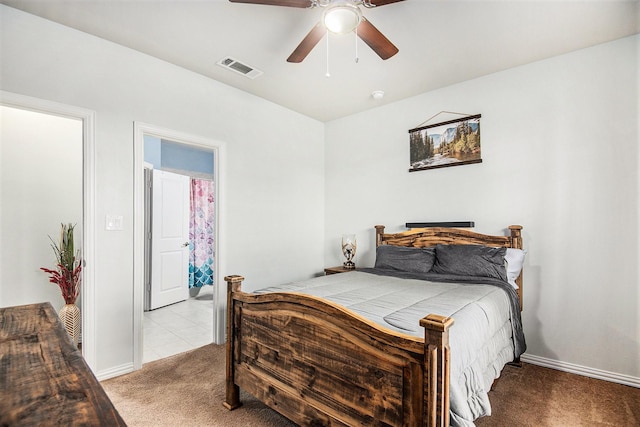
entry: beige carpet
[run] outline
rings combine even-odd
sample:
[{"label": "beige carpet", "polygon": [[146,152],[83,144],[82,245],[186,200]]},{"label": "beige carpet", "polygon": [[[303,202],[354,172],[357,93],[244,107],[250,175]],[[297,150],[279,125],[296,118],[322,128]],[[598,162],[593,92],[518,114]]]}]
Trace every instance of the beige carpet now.
[{"label": "beige carpet", "polygon": [[242,407],[230,412],[223,405],[225,394],[225,346],[211,344],[194,350],[146,364],[139,371],[104,381],[101,384],[125,421],[130,427],[143,426],[165,426],[180,427],[195,426],[232,427],[236,426],[249,427],[296,426],[248,394],[241,392]]},{"label": "beige carpet", "polygon": [[[192,351],[147,364],[139,371],[102,382],[104,388],[125,421],[131,426],[190,426],[259,427],[265,426],[291,427],[295,425],[247,394],[241,393],[242,407],[233,411],[226,410],[222,405],[225,392],[224,386],[225,358],[224,346],[208,345]],[[581,426],[640,426],[640,389],[565,373],[524,363],[523,368],[506,367],[501,378],[490,393],[494,415],[476,421],[477,427],[496,426],[568,427]]]},{"label": "beige carpet", "polygon": [[495,426],[560,427],[593,427],[602,426],[633,427],[640,426],[640,389],[524,363],[522,369],[508,365],[504,368],[500,378],[489,394],[493,415],[476,420],[477,427]]}]

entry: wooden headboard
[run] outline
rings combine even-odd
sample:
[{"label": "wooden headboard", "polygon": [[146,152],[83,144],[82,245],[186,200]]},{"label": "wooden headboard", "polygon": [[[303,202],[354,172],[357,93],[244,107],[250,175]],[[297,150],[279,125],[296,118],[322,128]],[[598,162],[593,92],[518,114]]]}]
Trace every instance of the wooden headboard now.
[{"label": "wooden headboard", "polygon": [[[383,245],[389,245],[411,247],[430,247],[440,244],[474,244],[487,246],[523,249],[522,235],[521,231],[523,227],[519,225],[509,225],[510,235],[506,236],[497,236],[482,234],[465,229],[440,227],[426,228],[416,228],[393,234],[384,234],[385,225],[376,225],[376,247]],[[516,281],[519,287],[517,291],[521,309],[523,308],[522,292],[523,288],[522,271]]]}]

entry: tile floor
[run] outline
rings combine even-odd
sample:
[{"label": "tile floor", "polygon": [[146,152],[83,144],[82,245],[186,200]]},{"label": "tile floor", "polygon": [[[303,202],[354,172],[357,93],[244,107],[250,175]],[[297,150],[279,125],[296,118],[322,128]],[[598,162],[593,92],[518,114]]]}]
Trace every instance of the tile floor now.
[{"label": "tile floor", "polygon": [[185,301],[150,311],[144,312],[143,327],[143,364],[203,346],[213,341],[213,286],[203,286],[197,296],[192,297]]}]

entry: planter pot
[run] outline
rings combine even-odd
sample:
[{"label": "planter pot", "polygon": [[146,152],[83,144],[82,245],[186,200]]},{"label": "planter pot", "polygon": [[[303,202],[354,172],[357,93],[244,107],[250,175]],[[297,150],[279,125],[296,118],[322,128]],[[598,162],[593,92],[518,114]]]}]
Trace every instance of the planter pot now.
[{"label": "planter pot", "polygon": [[76,347],[78,346],[80,334],[81,322],[80,311],[78,307],[74,304],[66,304],[59,312],[60,319],[73,342]]}]

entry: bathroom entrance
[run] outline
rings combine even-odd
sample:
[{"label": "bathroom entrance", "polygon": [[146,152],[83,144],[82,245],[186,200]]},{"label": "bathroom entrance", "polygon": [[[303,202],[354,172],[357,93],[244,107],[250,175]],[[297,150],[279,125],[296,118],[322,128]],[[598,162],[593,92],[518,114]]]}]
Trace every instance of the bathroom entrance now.
[{"label": "bathroom entrance", "polygon": [[215,342],[218,336],[218,286],[217,225],[219,204],[217,175],[218,145],[200,138],[136,123],[136,163],[140,169],[136,187],[140,192],[135,196],[140,215],[136,215],[136,254],[140,254],[142,269],[136,271],[136,294],[141,296],[139,317],[133,320],[139,335],[134,344],[135,369],[139,368],[145,363]]}]

